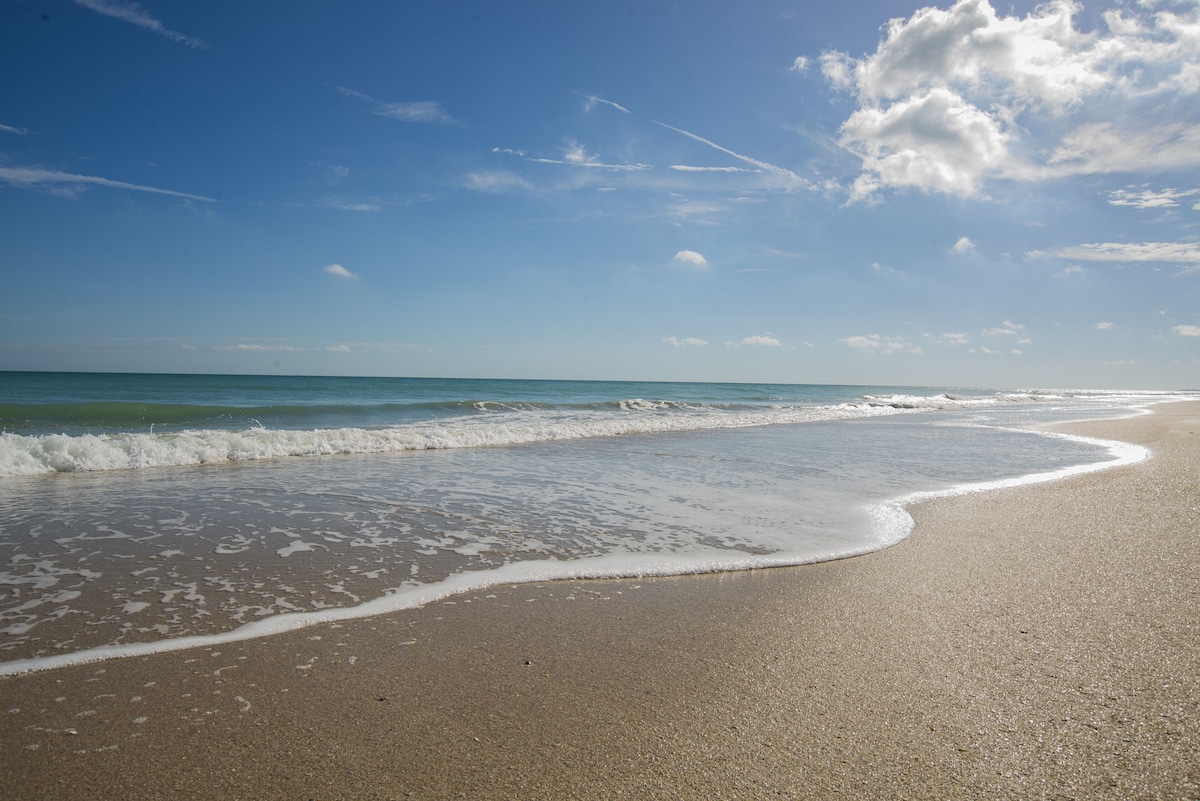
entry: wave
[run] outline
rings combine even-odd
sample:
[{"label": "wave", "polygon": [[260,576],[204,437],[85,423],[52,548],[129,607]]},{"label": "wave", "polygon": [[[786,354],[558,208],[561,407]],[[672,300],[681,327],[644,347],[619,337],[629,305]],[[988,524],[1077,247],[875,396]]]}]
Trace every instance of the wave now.
[{"label": "wave", "polygon": [[710,430],[874,417],[903,411],[894,407],[865,404],[849,404],[728,411],[712,407],[685,411],[683,405],[625,401],[616,405],[630,414],[599,413],[556,409],[533,412],[511,411],[480,417],[434,420],[380,428],[349,427],[303,430],[257,427],[242,430],[204,429],[167,432],[69,435],[0,433],[0,477],[26,476],[58,472],[98,471],[209,464],[292,457],[490,447],[628,435]]}]

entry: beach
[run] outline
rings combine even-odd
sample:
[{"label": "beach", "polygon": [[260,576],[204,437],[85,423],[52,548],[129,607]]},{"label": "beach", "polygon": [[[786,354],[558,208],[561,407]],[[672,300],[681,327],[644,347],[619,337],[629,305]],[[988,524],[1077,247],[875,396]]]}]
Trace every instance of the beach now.
[{"label": "beach", "polygon": [[1145,462],[1042,484],[937,499],[913,505],[914,534],[889,549],[849,559],[797,567],[668,578],[554,582],[489,588],[413,610],[313,627],[267,638],[0,678],[0,796],[7,798],[830,798],[1200,798],[1200,402],[1158,404],[1148,416],[1060,425],[1057,431],[1140,444],[1152,450]]}]

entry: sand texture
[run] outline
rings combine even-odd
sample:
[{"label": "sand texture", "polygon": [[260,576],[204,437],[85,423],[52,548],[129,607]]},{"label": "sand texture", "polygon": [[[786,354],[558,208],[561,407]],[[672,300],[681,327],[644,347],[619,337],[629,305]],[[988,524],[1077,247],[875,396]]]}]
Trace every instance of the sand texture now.
[{"label": "sand texture", "polygon": [[918,526],[912,538],[881,553],[813,566],[677,579],[575,582],[496,588],[421,609],[232,645],[121,660],[0,679],[0,799],[232,799],[993,798],[1200,798],[1200,403],[1161,404],[1150,417],[1064,426],[1067,431],[1143,443],[1154,453],[1145,463],[1045,484],[930,501],[911,509]]}]

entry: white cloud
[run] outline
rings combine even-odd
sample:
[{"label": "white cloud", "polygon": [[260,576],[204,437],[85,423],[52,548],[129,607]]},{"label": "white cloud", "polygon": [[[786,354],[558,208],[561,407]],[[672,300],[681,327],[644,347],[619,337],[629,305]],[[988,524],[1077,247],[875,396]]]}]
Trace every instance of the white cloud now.
[{"label": "white cloud", "polygon": [[321,199],[320,205],[327,207],[341,210],[367,212],[377,212],[381,210],[381,205],[374,201],[356,202],[334,197]]},{"label": "white cloud", "polygon": [[505,170],[484,170],[471,173],[466,176],[465,183],[466,187],[476,191],[492,193],[502,193],[516,189],[531,190],[532,186],[526,179],[513,172]]},{"label": "white cloud", "polygon": [[849,347],[869,353],[878,353],[891,354],[899,352],[908,352],[920,355],[921,350],[901,338],[889,337],[873,334],[864,336],[853,336],[840,340]]},{"label": "white cloud", "polygon": [[605,105],[627,114],[632,114],[628,109],[617,103],[592,95],[583,95],[584,99],[584,111],[589,112],[598,104]]},{"label": "white cloud", "polygon": [[1188,325],[1177,325],[1172,328],[1173,332],[1181,336],[1192,337],[1200,337],[1200,326]]},{"label": "white cloud", "polygon": [[351,348],[344,344],[339,345],[326,347],[324,350],[331,352],[348,353],[353,352]]},{"label": "white cloud", "polygon": [[670,169],[678,171],[689,172],[707,172],[730,173],[754,173],[761,172],[761,170],[752,170],[729,166],[717,166],[713,167],[707,166],[675,165],[670,165]]},{"label": "white cloud", "polygon": [[1064,258],[1091,261],[1116,262],[1157,262],[1193,264],[1200,264],[1200,244],[1186,243],[1146,242],[1148,243],[1093,243],[1061,248],[1051,252],[1055,255]]},{"label": "white cloud", "polygon": [[162,23],[150,16],[136,4],[115,2],[108,0],[73,0],[76,4],[100,14],[121,20],[153,32],[167,39],[198,49],[205,49],[210,46],[203,41],[166,28]]},{"label": "white cloud", "polygon": [[584,147],[572,139],[563,148],[563,154],[561,159],[542,158],[530,158],[534,163],[556,164],[612,171],[637,171],[649,169],[650,165],[638,163],[612,164],[603,162],[597,155],[587,153]]},{"label": "white cloud", "polygon": [[710,266],[703,255],[695,251],[689,250],[681,250],[674,255],[673,261],[701,269],[706,269]]},{"label": "white cloud", "polygon": [[805,56],[798,56],[789,69],[796,72],[802,73],[807,71],[811,61]]},{"label": "white cloud", "polygon": [[304,349],[293,346],[283,345],[267,345],[247,343],[225,346],[216,346],[212,350],[221,351],[248,352],[299,352]]},{"label": "white cloud", "polygon": [[[986,329],[982,333],[986,336],[1018,336],[1025,337],[1025,326],[1006,320],[1000,326]],[[1022,343],[1028,344],[1029,339],[1022,339]]]},{"label": "white cloud", "polygon": [[962,254],[974,250],[976,246],[969,237],[963,236],[958,239],[952,247],[952,251],[957,254]]},{"label": "white cloud", "polygon": [[25,128],[21,128],[0,124],[0,131],[18,135],[25,135],[29,133],[29,130]]},{"label": "white cloud", "polygon": [[1103,322],[1099,322],[1093,325],[1093,328],[1097,330],[1110,330],[1114,328],[1115,324],[1111,322],[1105,321]]},{"label": "white cloud", "polygon": [[216,202],[213,198],[118,181],[103,178],[35,168],[0,166],[0,182],[23,188],[43,188],[57,186],[68,186],[96,185],[177,197],[204,202]]},{"label": "white cloud", "polygon": [[1050,155],[1047,166],[1040,174],[1050,178],[1063,175],[1120,172],[1157,172],[1190,168],[1200,165],[1200,123],[1160,121],[1156,126],[1137,129],[1108,122],[1082,125],[1064,137]]},{"label": "white cloud", "polygon": [[334,263],[323,268],[323,272],[341,278],[355,278],[359,277],[340,264]]},{"label": "white cloud", "polygon": [[336,90],[342,94],[374,105],[373,114],[405,122],[441,124],[458,124],[458,120],[452,116],[436,101],[390,102],[380,101],[369,95],[339,85]]},{"label": "white cloud", "polygon": [[697,135],[681,129],[659,122],[654,123],[660,126],[676,132],[762,170],[783,180],[787,188],[808,188],[812,185],[806,180],[791,171],[735,152]]},{"label": "white cloud", "polygon": [[1169,188],[1157,191],[1150,189],[1143,188],[1139,190],[1117,190],[1110,193],[1109,204],[1115,206],[1130,206],[1142,209],[1170,208],[1179,206],[1178,200],[1184,198],[1200,194],[1200,189],[1187,190],[1185,191]]},{"label": "white cloud", "polygon": [[967,344],[969,341],[969,335],[964,332],[962,333],[943,333],[939,342],[943,344],[958,345]]},{"label": "white cloud", "polygon": [[891,19],[875,52],[858,59],[837,51],[821,54],[822,73],[834,88],[855,93],[860,107],[843,123],[840,143],[862,159],[862,172],[851,190],[851,200],[871,200],[885,187],[905,187],[967,196],[981,194],[984,179],[996,177],[1030,181],[1069,175],[1121,171],[1140,172],[1200,166],[1200,106],[1190,98],[1200,92],[1200,4],[1143,2],[1103,13],[1105,27],[1087,33],[1076,28],[1074,16],[1082,7],[1071,0],[1052,0],[1024,16],[999,16],[987,0],[959,0],[948,9],[920,8],[908,19]]},{"label": "white cloud", "polygon": [[1008,145],[1010,137],[1000,122],[946,89],[936,88],[923,94],[891,104],[888,108],[868,107],[856,111],[842,126],[842,144],[861,157],[864,171],[851,187],[851,199],[866,200],[885,186],[908,187],[967,196],[977,194],[983,176],[1007,163],[1010,157]]},{"label": "white cloud", "polygon": [[784,344],[774,337],[767,335],[759,335],[752,337],[746,337],[737,342],[726,342],[725,344],[735,348],[739,345],[750,345],[750,347],[763,348],[783,348]]},{"label": "white cloud", "polygon": [[707,346],[709,343],[705,340],[694,337],[688,337],[681,339],[671,336],[661,340],[676,347],[693,346]]}]

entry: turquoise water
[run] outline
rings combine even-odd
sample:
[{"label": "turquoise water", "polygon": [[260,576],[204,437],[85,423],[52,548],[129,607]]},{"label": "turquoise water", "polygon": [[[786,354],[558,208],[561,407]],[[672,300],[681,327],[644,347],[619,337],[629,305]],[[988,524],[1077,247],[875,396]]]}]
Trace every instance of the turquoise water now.
[{"label": "turquoise water", "polygon": [[1161,394],[784,385],[0,373],[0,662],[0,672],[165,648],[264,634],[313,622],[415,605],[473,586],[566,577],[668,574],[798,564],[871,551],[903,539],[912,524],[900,505],[911,496],[1137,459],[1136,449],[1039,434],[1020,428],[1057,420],[1121,415],[1168,396]]}]

